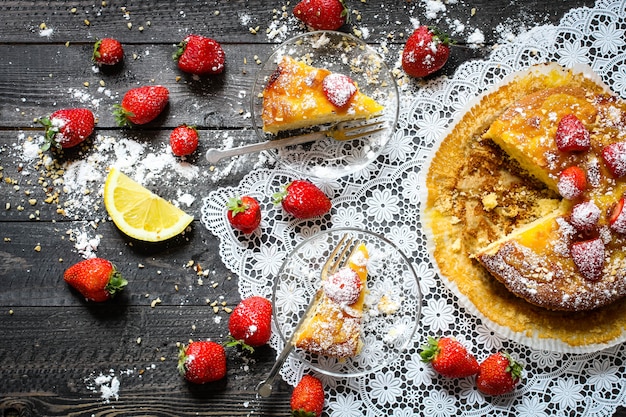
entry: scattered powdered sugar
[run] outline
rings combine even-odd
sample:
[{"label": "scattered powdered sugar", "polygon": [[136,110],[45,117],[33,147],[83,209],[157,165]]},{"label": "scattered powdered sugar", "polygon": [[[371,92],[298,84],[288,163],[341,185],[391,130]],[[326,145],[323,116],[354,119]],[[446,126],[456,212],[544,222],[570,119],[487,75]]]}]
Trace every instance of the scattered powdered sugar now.
[{"label": "scattered powdered sugar", "polygon": [[96,257],[95,251],[96,252],[100,243],[100,240],[102,236],[97,234],[93,235],[86,230],[71,229],[66,232],[70,236],[70,240],[74,242],[74,247],[82,257],[86,259]]},{"label": "scattered powdered sugar", "polygon": [[103,399],[105,403],[109,403],[113,399],[118,400],[119,396],[120,382],[113,369],[111,369],[105,374],[101,372],[96,376],[87,378],[86,381],[88,383],[87,387],[91,392],[100,393],[101,398]]}]

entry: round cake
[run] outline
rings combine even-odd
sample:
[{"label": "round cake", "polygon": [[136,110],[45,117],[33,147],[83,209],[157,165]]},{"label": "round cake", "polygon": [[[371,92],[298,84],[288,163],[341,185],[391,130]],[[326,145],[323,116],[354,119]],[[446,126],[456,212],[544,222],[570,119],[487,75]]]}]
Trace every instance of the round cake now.
[{"label": "round cake", "polygon": [[623,195],[626,190],[626,105],[590,72],[565,69],[556,64],[544,64],[515,75],[485,95],[461,117],[441,143],[429,167],[426,182],[428,196],[424,209],[433,255],[444,277],[484,316],[498,325],[535,338],[555,338],[573,346],[607,343],[622,334],[626,321],[615,316],[626,311],[626,304],[621,300],[626,294],[626,265],[623,247],[626,242],[626,227],[622,226]]}]

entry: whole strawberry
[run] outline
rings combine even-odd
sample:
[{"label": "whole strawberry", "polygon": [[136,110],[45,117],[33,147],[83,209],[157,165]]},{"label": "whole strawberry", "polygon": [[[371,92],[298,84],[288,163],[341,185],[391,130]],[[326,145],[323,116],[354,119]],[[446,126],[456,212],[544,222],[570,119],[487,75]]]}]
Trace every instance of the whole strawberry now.
[{"label": "whole strawberry", "polygon": [[216,41],[210,38],[199,35],[191,34],[184,39],[178,46],[177,52],[173,55],[173,59],[178,61],[178,66],[182,71],[198,75],[217,74],[223,72],[225,65],[225,53],[220,44]]},{"label": "whole strawberry", "polygon": [[122,45],[118,40],[111,38],[104,38],[95,42],[92,56],[92,60],[99,65],[115,65],[122,61],[124,53]]},{"label": "whole strawberry", "polygon": [[295,217],[301,219],[306,219],[320,216],[328,213],[331,207],[331,203],[329,199],[317,186],[310,182],[305,180],[296,180],[284,186],[281,191],[273,195],[274,204],[281,203],[284,210]]},{"label": "whole strawberry", "polygon": [[170,135],[170,144],[173,154],[177,156],[185,156],[191,154],[197,149],[199,141],[198,133],[195,127],[186,125],[183,124],[175,128]]},{"label": "whole strawberry", "polygon": [[241,345],[244,349],[254,352],[254,347],[258,347],[266,344],[271,336],[271,326],[272,306],[269,300],[260,296],[252,296],[241,301],[234,309],[229,319],[229,328],[231,339],[227,346]]},{"label": "whole strawberry", "polygon": [[325,400],[323,386],[319,379],[310,375],[304,375],[293,391],[290,401],[291,415],[295,417],[319,417],[322,413]]},{"label": "whole strawberry", "polygon": [[262,218],[260,206],[257,200],[250,196],[243,196],[239,198],[234,197],[229,199],[227,206],[227,218],[232,227],[247,234],[252,233],[260,224]]},{"label": "whole strawberry", "polygon": [[114,115],[119,126],[125,126],[140,125],[148,123],[153,120],[163,111],[167,104],[169,99],[169,90],[163,86],[158,85],[154,86],[144,86],[135,88],[127,91],[122,100],[121,105],[115,105]]},{"label": "whole strawberry", "polygon": [[79,262],[69,267],[64,273],[64,279],[67,283],[78,291],[88,300],[98,302],[106,301],[111,298],[126,286],[127,282],[116,269],[112,263],[107,260],[100,258],[91,258]]},{"label": "whole strawberry", "polygon": [[81,143],[93,133],[95,125],[95,119],[91,110],[84,108],[71,108],[67,109],[61,109],[54,112],[47,118],[43,118],[38,121],[45,127],[45,141],[42,150],[44,151],[48,149],[52,146],[59,148],[71,148]]},{"label": "whole strawberry", "polygon": [[346,23],[349,15],[349,11],[346,7],[343,0],[303,0],[294,7],[293,12],[294,16],[300,20],[310,28],[316,30],[336,30]]},{"label": "whole strawberry", "polygon": [[508,353],[502,352],[492,354],[481,363],[476,383],[478,390],[487,395],[501,395],[512,391],[521,379],[522,373],[522,366],[511,357]]},{"label": "whole strawberry", "polygon": [[462,378],[477,374],[479,371],[479,365],[475,357],[459,342],[455,339],[450,337],[443,337],[439,339],[428,337],[428,341],[426,345],[422,346],[422,350],[420,354],[422,361],[431,363],[432,367],[439,373],[444,376],[452,378]]},{"label": "whole strawberry", "polygon": [[186,346],[182,345],[179,347],[178,364],[178,369],[181,375],[190,382],[197,384],[202,384],[219,380],[225,377],[227,372],[226,355],[223,346],[215,342],[209,341],[192,341]]},{"label": "whole strawberry", "polygon": [[405,45],[402,55],[402,67],[407,74],[414,77],[425,77],[441,69],[448,60],[450,53],[450,41],[447,35],[435,28],[424,26],[419,26],[408,39]]}]

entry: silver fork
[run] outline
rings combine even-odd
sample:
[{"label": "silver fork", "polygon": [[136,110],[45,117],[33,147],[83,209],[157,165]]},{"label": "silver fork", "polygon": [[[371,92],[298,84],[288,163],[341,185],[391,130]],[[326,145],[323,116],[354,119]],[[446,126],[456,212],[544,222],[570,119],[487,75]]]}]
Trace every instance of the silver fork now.
[{"label": "silver fork", "polygon": [[[312,298],[303,314],[300,318],[289,339],[274,364],[265,380],[261,381],[257,386],[257,397],[268,397],[272,394],[273,382],[284,362],[294,348],[294,336],[298,333],[299,329],[310,311],[321,290],[320,288]],[[340,266],[342,267],[346,265],[348,260],[353,253],[354,249],[349,253],[353,238],[349,238],[345,244],[344,243],[349,236],[344,234],[332,252],[322,268],[321,275],[323,281],[330,275],[336,272]]]},{"label": "silver fork", "polygon": [[364,137],[381,131],[386,128],[386,122],[379,118],[370,120],[365,124],[354,124],[354,121],[336,123],[326,130],[312,133],[245,145],[236,148],[224,149],[213,148],[208,150],[206,154],[206,158],[209,163],[215,163],[224,158],[239,155],[258,152],[269,149],[274,149],[301,144],[328,137],[341,141],[352,140]]}]

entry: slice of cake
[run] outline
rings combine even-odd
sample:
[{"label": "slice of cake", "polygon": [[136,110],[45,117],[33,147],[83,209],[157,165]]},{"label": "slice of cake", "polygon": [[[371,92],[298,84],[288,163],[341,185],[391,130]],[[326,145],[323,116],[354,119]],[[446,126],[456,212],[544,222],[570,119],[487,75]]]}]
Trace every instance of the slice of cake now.
[{"label": "slice of cake", "polygon": [[317,292],[314,304],[294,338],[294,345],[309,352],[332,357],[343,358],[355,356],[360,352],[363,344],[361,336],[361,332],[363,317],[363,307],[366,290],[368,252],[365,244],[360,243],[349,259],[347,266],[339,270],[322,281],[322,288]]},{"label": "slice of cake", "polygon": [[348,76],[332,72],[326,69],[313,67],[288,56],[284,56],[275,71],[270,77],[263,93],[263,108],[262,112],[263,130],[273,134],[282,131],[351,120],[366,119],[379,114],[383,111],[384,107],[372,98],[362,93],[356,84]]}]

